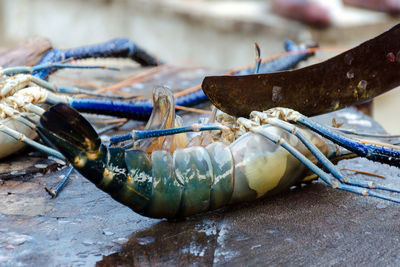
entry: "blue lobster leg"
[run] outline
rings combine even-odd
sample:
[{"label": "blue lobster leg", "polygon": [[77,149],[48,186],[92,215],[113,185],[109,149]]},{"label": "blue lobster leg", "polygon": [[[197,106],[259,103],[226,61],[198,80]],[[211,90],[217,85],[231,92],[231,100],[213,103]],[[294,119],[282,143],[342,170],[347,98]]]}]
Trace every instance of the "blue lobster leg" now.
[{"label": "blue lobster leg", "polygon": [[271,61],[266,62],[261,64],[256,72],[252,69],[246,69],[235,73],[232,75],[247,75],[257,73],[269,73],[282,71],[292,69],[296,67],[300,62],[309,58],[314,53],[306,51],[309,47],[302,45],[296,45],[293,41],[289,40],[284,40],[284,47],[286,52],[292,52],[292,54],[281,57]]},{"label": "blue lobster leg", "polygon": [[29,74],[35,72],[35,71],[46,70],[50,68],[58,68],[56,69],[64,68],[85,69],[96,69],[100,68],[103,69],[120,70],[117,68],[112,68],[101,65],[81,65],[71,64],[59,63],[55,63],[47,62],[49,63],[45,63],[33,66],[18,66],[6,68],[1,70],[1,74],[9,75],[10,74]]},{"label": "blue lobster leg", "polygon": [[328,127],[328,129],[329,129],[341,132],[341,133],[353,135],[361,137],[364,137],[379,138],[391,140],[390,139],[400,138],[400,135],[381,134],[374,134],[363,132],[359,132],[353,129],[347,129],[332,127]]},{"label": "blue lobster leg", "polygon": [[[400,190],[395,189],[382,186],[376,184],[371,181],[360,181],[344,177],[336,167],[321,151],[298,130],[295,126],[291,124],[276,118],[267,118],[263,120],[271,125],[278,127],[296,136],[307,148],[315,157],[339,182],[359,187],[372,189],[376,189],[398,193],[400,193]],[[254,112],[251,114],[255,114]]]},{"label": "blue lobster leg", "polygon": [[225,126],[216,123],[196,124],[198,123],[187,126],[173,128],[154,130],[146,130],[142,131],[134,130],[127,134],[123,135],[115,135],[110,138],[110,144],[114,144],[128,140],[133,140],[133,141],[141,139],[152,138],[164,136],[177,134],[191,132],[209,131],[214,130],[222,130]]},{"label": "blue lobster leg", "polygon": [[[70,106],[82,112],[100,114],[123,117],[139,120],[147,120],[151,114],[153,106],[151,100],[132,101],[132,102],[114,100],[92,99],[72,99],[69,103]],[[259,68],[259,73],[275,72],[293,68],[300,62],[306,59],[312,55],[312,53],[304,50],[307,47],[299,46],[290,41],[285,41],[286,50],[290,52],[298,52],[261,64]],[[207,101],[209,101],[201,89],[191,93],[175,98],[175,104],[181,106],[194,106]],[[242,75],[254,73],[254,70],[252,68],[234,73],[233,75]]]},{"label": "blue lobster leg", "polygon": [[[387,195],[375,192],[361,186],[357,186],[343,183],[339,181],[332,182],[329,174],[325,172],[320,168],[313,163],[295,148],[289,144],[286,140],[280,138],[266,131],[263,131],[263,127],[257,127],[252,129],[252,131],[280,146],[284,148],[301,162],[308,168],[317,175],[327,184],[335,189],[338,189],[354,193],[360,195],[365,196],[369,196],[393,202],[400,203],[400,199]],[[398,191],[390,189],[389,191],[399,192]],[[329,172],[331,170],[328,168]]]},{"label": "blue lobster leg", "polygon": [[260,72],[260,68],[262,63],[261,56],[261,51],[259,46],[258,43],[255,43],[256,60],[256,65],[254,73],[256,74]]},{"label": "blue lobster leg", "polygon": [[44,188],[47,193],[53,198],[57,197],[58,195],[67,183],[69,178],[71,174],[74,169],[72,166],[69,166],[66,173],[61,180],[55,187],[56,188],[50,188],[50,189],[45,186]]},{"label": "blue lobster leg", "polygon": [[[69,59],[81,59],[97,57],[117,57],[130,58],[143,66],[157,66],[158,62],[156,58],[152,56],[139,47],[130,40],[125,38],[119,38],[100,44],[70,49],[54,49],[46,53],[38,64],[49,63],[62,62]],[[56,69],[45,69],[34,73],[34,75],[43,79],[46,79]]]},{"label": "blue lobster leg", "polygon": [[305,116],[298,113],[297,118],[293,121],[308,128],[316,132],[322,136],[341,146],[358,155],[362,157],[365,157],[374,161],[378,161],[384,163],[394,166],[400,167],[400,148],[390,145],[379,144],[365,143],[361,141],[347,137],[337,132],[331,131],[325,127],[313,121]]},{"label": "blue lobster leg", "polygon": [[[72,98],[68,104],[72,107],[82,112],[90,113],[107,115],[145,121],[150,117],[153,107],[151,100],[126,101],[105,99],[86,99]],[[178,103],[175,104],[179,105]]]}]

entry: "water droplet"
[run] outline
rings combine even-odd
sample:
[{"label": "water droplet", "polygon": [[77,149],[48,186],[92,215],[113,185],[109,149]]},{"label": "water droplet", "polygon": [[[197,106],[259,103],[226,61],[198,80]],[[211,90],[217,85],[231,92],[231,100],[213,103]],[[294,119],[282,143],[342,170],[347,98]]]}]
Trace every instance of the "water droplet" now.
[{"label": "water droplet", "polygon": [[107,229],[104,229],[103,232],[104,235],[109,236],[110,236],[115,234]]},{"label": "water droplet", "polygon": [[127,238],[122,238],[124,237],[113,240],[114,243],[121,245],[125,244],[128,240]]},{"label": "water droplet", "polygon": [[344,238],[344,234],[340,232],[336,232],[334,233],[337,239],[341,239]]},{"label": "water droplet", "polygon": [[77,256],[80,258],[87,258],[88,256],[88,252],[79,252],[81,253],[77,253]]},{"label": "water droplet", "polygon": [[141,238],[136,238],[137,242],[141,245],[146,245],[154,242],[155,240],[155,238],[153,237],[143,237]]},{"label": "water droplet", "polygon": [[396,58],[396,55],[395,57],[394,53],[391,52],[387,54],[386,57],[389,62],[395,62]]},{"label": "water droplet", "polygon": [[39,169],[43,169],[47,167],[49,165],[45,164],[35,164],[34,167]]},{"label": "water droplet", "polygon": [[90,246],[94,244],[94,242],[89,240],[86,240],[82,242],[85,246]]},{"label": "water droplet", "polygon": [[355,78],[354,77],[354,72],[353,71],[349,71],[346,73],[346,77],[349,79]]},{"label": "water droplet", "polygon": [[344,58],[345,63],[349,65],[351,65],[354,59],[353,55],[351,53],[347,53]]},{"label": "water droplet", "polygon": [[281,102],[283,99],[282,91],[282,87],[277,86],[273,86],[272,91],[272,101],[275,102]]},{"label": "water droplet", "polygon": [[98,256],[96,257],[101,256],[104,255],[100,252],[96,251],[91,251],[90,254],[94,256]]},{"label": "water droplet", "polygon": [[0,255],[0,263],[9,261],[10,259],[10,257],[2,255]]},{"label": "water droplet", "polygon": [[326,248],[337,248],[337,246],[335,244],[329,243],[326,245]]},{"label": "water droplet", "polygon": [[359,90],[364,91],[366,89],[368,82],[364,80],[362,80],[358,83],[357,87]]},{"label": "water droplet", "polygon": [[20,234],[13,234],[9,237],[7,238],[7,242],[8,244],[13,246],[17,246],[21,245],[27,241],[31,240],[32,238],[31,236]]},{"label": "water droplet", "polygon": [[289,242],[293,242],[294,241],[293,238],[289,237],[284,239],[286,240],[284,241]]},{"label": "water droplet", "polygon": [[379,209],[383,209],[387,207],[389,205],[385,202],[381,202],[377,204],[376,208]]}]

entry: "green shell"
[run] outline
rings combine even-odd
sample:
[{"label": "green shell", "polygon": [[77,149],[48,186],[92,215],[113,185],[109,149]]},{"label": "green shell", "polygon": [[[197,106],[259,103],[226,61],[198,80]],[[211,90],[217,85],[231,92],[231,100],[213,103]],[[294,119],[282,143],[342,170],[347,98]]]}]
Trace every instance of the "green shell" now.
[{"label": "green shell", "polygon": [[178,213],[180,207],[182,194],[183,190],[183,186],[176,181],[175,177],[175,173],[173,169],[172,158],[171,154],[168,151],[153,151],[152,155],[153,193],[152,201],[146,212],[146,216],[161,218],[174,218]]},{"label": "green shell", "polygon": [[175,169],[175,173],[177,180],[184,188],[182,199],[181,208],[179,216],[184,217],[203,212],[208,210],[210,206],[210,191],[213,180],[212,165],[210,157],[207,151],[204,147],[191,147],[189,148],[176,150],[174,154],[173,161]]},{"label": "green shell", "polygon": [[127,150],[125,153],[125,159],[127,167],[129,171],[125,186],[122,193],[121,200],[124,204],[128,206],[138,213],[144,214],[149,204],[150,204],[153,191],[152,165],[150,160],[145,152],[141,150]]}]

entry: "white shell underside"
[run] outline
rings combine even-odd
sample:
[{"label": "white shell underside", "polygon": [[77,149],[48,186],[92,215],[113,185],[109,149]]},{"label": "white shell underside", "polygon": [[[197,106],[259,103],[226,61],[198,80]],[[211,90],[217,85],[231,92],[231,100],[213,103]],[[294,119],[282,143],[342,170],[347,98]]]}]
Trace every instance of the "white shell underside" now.
[{"label": "white shell underside", "polygon": [[[3,158],[12,154],[23,148],[25,144],[18,140],[10,136],[3,132],[0,132],[0,158]],[[8,118],[1,121],[0,123],[23,134],[29,138],[34,140],[37,136],[37,133],[29,127],[21,122],[12,118]],[[30,118],[33,118],[37,115],[26,115]]]}]

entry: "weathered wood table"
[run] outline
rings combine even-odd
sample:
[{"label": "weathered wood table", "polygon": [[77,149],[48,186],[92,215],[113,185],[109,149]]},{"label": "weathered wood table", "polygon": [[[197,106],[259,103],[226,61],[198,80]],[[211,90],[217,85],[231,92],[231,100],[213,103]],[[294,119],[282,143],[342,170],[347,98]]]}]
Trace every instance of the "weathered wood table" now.
[{"label": "weathered wood table", "polygon": [[[97,261],[97,266],[133,265],[150,265],[154,266],[171,265],[235,265],[239,266],[274,265],[396,265],[400,264],[400,220],[399,205],[332,189],[319,182],[297,187],[282,195],[253,202],[230,206],[224,209],[195,216],[182,221],[172,222],[145,218],[116,202],[75,172],[63,192],[54,200],[41,187],[55,185],[65,171],[60,164],[33,150],[28,149],[0,162],[0,266],[93,266]],[[200,82],[207,72],[198,68],[189,68],[183,71],[156,76],[149,81],[135,84],[125,89],[136,94],[149,96],[154,85],[165,84],[175,89],[184,89]],[[59,76],[95,83],[106,86],[125,79],[138,71],[129,65],[119,73],[94,70],[58,72],[52,80],[63,85],[69,83]],[[339,166],[385,175],[385,180],[346,172],[351,177],[357,176],[361,179],[376,180],[392,185],[400,185],[400,169],[362,159],[357,158],[338,162]],[[382,133],[383,129],[371,119],[352,109],[322,116],[317,119],[329,124],[332,116],[348,126],[366,131]],[[196,121],[200,116],[186,113],[184,120]]]}]

